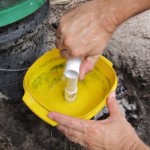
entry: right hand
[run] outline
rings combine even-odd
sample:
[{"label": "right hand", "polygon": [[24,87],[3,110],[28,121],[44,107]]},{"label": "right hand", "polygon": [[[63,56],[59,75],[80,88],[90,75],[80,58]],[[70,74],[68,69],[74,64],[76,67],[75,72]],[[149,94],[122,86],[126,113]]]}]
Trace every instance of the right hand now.
[{"label": "right hand", "polygon": [[87,120],[76,118],[62,114],[57,112],[53,112],[49,113],[49,117],[53,120],[59,123],[56,127],[63,133],[64,133],[67,138],[76,143],[77,143],[90,150],[149,150],[149,148],[140,140],[135,131],[132,127],[127,121],[121,112],[119,107],[115,98],[115,94],[111,92],[111,94],[107,100],[107,104],[110,114],[110,115],[107,119],[99,121],[93,120]]},{"label": "right hand", "polygon": [[102,53],[106,46],[108,41],[119,24],[117,21],[116,16],[114,16],[113,9],[113,1],[109,0],[96,0],[88,2],[87,2],[73,9],[67,13],[61,18],[58,30],[56,35],[57,37],[56,46],[60,51],[61,56],[67,58],[67,59],[71,59],[75,57],[82,57],[83,61],[80,68],[80,79],[83,79],[86,73],[92,70],[95,64],[99,57]]}]

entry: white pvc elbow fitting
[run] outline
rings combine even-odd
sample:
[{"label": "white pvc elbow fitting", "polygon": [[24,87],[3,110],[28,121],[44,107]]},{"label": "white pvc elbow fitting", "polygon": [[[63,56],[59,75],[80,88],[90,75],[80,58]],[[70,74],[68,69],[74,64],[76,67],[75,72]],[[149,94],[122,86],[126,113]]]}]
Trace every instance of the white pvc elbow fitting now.
[{"label": "white pvc elbow fitting", "polygon": [[67,80],[67,82],[64,93],[64,97],[66,101],[71,102],[75,101],[76,100],[78,87],[77,87],[79,72],[81,62],[81,58],[74,58],[76,59],[68,60],[66,66],[64,73],[65,76]]}]

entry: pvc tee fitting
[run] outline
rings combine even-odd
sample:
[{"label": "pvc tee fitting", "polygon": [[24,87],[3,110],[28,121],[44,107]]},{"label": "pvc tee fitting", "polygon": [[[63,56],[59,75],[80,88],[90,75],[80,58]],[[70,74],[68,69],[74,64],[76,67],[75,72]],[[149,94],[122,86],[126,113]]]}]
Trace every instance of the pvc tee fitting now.
[{"label": "pvc tee fitting", "polygon": [[76,100],[77,94],[77,90],[78,90],[77,86],[78,80],[79,72],[81,61],[81,59],[79,58],[74,58],[76,59],[68,60],[66,66],[64,73],[65,76],[67,80],[67,83],[65,88],[64,95],[65,100],[69,102],[74,102],[72,101]]}]

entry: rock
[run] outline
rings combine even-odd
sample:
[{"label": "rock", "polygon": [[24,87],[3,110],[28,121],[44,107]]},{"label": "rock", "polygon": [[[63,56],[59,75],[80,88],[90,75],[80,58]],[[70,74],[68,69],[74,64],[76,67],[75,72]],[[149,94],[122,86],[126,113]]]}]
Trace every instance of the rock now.
[{"label": "rock", "polygon": [[131,75],[131,76],[139,87],[150,87],[150,11],[146,11],[146,12],[140,14],[130,19],[121,25],[116,31],[110,41],[104,53],[113,63],[116,68],[122,69],[128,74],[126,75]]}]

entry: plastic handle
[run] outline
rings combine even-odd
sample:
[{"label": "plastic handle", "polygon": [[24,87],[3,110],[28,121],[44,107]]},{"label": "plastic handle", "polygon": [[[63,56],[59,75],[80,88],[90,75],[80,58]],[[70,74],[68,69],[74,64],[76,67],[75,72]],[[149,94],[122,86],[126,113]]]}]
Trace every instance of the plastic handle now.
[{"label": "plastic handle", "polygon": [[24,96],[23,97],[24,104],[25,103],[31,110],[31,111],[35,113],[36,115],[49,124],[53,126],[56,126],[58,123],[54,121],[49,118],[48,117],[48,113],[51,111],[49,111],[39,104],[30,94],[26,89]]}]

